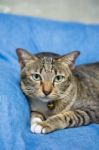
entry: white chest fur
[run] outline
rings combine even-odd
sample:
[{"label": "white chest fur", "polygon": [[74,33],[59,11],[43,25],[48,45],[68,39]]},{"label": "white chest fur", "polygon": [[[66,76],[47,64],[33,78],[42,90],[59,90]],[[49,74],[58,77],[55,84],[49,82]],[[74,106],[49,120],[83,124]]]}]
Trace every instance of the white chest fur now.
[{"label": "white chest fur", "polygon": [[47,102],[44,102],[37,99],[32,99],[34,100],[30,100],[31,109],[32,111],[36,111],[42,113],[46,118],[48,116],[49,112],[48,105],[47,107]]}]

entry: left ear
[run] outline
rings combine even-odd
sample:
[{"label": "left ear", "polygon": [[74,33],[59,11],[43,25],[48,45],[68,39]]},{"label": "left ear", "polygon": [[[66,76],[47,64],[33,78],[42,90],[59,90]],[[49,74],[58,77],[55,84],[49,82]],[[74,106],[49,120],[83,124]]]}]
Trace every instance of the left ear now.
[{"label": "left ear", "polygon": [[33,61],[37,60],[37,57],[31,54],[26,50],[21,48],[17,48],[16,51],[16,52],[18,56],[19,62],[22,68],[26,65],[29,60],[35,60]]},{"label": "left ear", "polygon": [[74,64],[76,60],[76,58],[80,55],[80,51],[74,51],[70,53],[62,56],[58,58],[58,61],[62,62],[69,65],[72,70],[74,69]]}]

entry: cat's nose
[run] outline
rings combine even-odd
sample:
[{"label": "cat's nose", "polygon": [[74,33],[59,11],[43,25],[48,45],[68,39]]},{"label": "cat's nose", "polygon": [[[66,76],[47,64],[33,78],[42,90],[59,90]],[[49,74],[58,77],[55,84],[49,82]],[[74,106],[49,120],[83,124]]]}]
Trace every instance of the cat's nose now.
[{"label": "cat's nose", "polygon": [[43,83],[42,89],[43,93],[47,96],[52,92],[52,87],[53,89],[52,84],[52,83],[48,81],[47,81]]},{"label": "cat's nose", "polygon": [[43,93],[47,96],[51,93],[51,89],[50,91],[44,90],[43,89]]}]

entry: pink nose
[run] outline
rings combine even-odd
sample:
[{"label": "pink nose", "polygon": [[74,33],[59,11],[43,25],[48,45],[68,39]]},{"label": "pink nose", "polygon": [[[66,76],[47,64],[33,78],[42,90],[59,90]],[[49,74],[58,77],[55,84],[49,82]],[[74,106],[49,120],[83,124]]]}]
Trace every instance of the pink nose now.
[{"label": "pink nose", "polygon": [[46,96],[50,94],[52,90],[53,87],[51,82],[45,81],[47,82],[43,83],[42,90],[43,92]]},{"label": "pink nose", "polygon": [[43,90],[43,92],[46,96],[50,94],[51,93],[51,89],[50,91]]}]

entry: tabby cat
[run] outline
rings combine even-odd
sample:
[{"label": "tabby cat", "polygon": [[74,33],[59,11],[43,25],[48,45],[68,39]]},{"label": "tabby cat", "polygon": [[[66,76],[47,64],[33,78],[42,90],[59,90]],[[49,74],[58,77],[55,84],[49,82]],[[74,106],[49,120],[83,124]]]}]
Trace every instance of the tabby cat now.
[{"label": "tabby cat", "polygon": [[21,67],[21,85],[22,89],[25,94],[29,99],[31,111],[31,131],[34,133],[41,133],[45,134],[56,130],[61,129],[72,127],[78,127],[83,125],[87,125],[91,123],[99,123],[99,63],[90,64],[82,65],[75,67],[75,59],[79,56],[80,52],[78,51],[74,51],[68,54],[62,56],[54,53],[46,52],[38,53],[33,55],[23,49],[19,48],[16,51],[18,56]]}]

